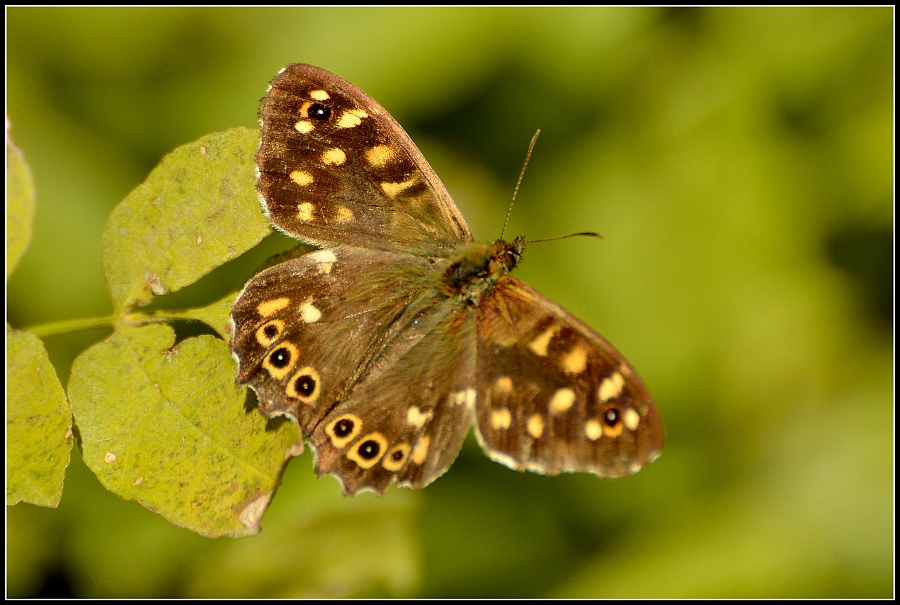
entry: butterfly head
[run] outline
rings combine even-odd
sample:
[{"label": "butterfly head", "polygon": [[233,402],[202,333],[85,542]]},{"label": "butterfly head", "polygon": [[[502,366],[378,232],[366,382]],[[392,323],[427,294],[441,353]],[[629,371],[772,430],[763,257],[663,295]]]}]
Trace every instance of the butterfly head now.
[{"label": "butterfly head", "polygon": [[490,244],[466,242],[459,247],[455,255],[450,258],[442,277],[442,290],[447,297],[461,296],[468,304],[477,306],[482,295],[493,288],[501,278],[513,270],[521,258],[525,242],[524,237],[518,237],[512,242],[498,240]]},{"label": "butterfly head", "polygon": [[525,241],[524,236],[518,236],[511,242],[507,242],[502,240],[498,240],[491,244],[491,260],[499,265],[498,270],[508,273],[512,271],[518,263],[523,253],[525,245]]}]

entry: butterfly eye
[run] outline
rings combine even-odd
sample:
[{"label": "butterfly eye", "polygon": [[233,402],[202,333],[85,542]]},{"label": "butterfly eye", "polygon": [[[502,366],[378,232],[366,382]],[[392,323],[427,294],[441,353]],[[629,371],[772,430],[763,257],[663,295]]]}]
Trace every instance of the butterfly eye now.
[{"label": "butterfly eye", "polygon": [[352,433],[354,428],[354,423],[350,418],[345,418],[338,421],[335,425],[333,429],[333,434],[340,438],[344,438]]},{"label": "butterfly eye", "polygon": [[410,450],[410,446],[404,442],[393,447],[385,456],[381,464],[386,470],[394,472],[400,470],[405,462]]},{"label": "butterfly eye", "polygon": [[335,447],[339,449],[343,447],[358,435],[361,428],[361,421],[359,417],[353,414],[345,414],[340,416],[327,425],[326,432]]},{"label": "butterfly eye", "polygon": [[619,412],[617,408],[609,408],[604,412],[603,417],[605,423],[610,427],[614,427],[618,424],[620,420],[620,416]]},{"label": "butterfly eye", "polygon": [[331,108],[320,103],[313,103],[309,108],[307,113],[310,118],[320,121],[324,121],[328,120],[331,114]]},{"label": "butterfly eye", "polygon": [[383,435],[377,433],[371,433],[361,438],[350,450],[347,454],[348,458],[364,469],[370,468],[375,465],[382,456],[387,448],[387,442]]},{"label": "butterfly eye", "polygon": [[370,460],[378,456],[381,450],[381,446],[375,439],[371,439],[360,444],[357,449],[359,456],[367,460]]},{"label": "butterfly eye", "polygon": [[316,386],[316,381],[311,376],[303,375],[296,380],[295,384],[295,388],[298,393],[306,397],[308,397],[315,392]]},{"label": "butterfly eye", "polygon": [[280,346],[271,352],[265,359],[262,365],[268,371],[271,376],[277,380],[281,380],[292,370],[296,363],[298,358],[298,352],[295,346],[289,342],[283,342]]},{"label": "butterfly eye", "polygon": [[273,352],[270,357],[270,363],[276,368],[280,369],[289,365],[291,360],[291,351],[285,347],[280,347]]},{"label": "butterfly eye", "polygon": [[271,345],[280,337],[284,330],[284,320],[275,319],[265,324],[258,329],[256,333],[257,342],[264,347],[268,347]]},{"label": "butterfly eye", "polygon": [[291,379],[287,387],[288,394],[299,399],[306,404],[312,404],[318,399],[319,393],[319,377],[317,372],[311,367],[307,366],[296,372]]}]

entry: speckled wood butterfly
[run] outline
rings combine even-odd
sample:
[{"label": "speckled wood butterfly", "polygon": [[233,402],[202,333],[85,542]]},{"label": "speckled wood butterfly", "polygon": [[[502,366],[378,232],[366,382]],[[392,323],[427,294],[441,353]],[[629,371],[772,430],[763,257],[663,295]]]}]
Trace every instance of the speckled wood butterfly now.
[{"label": "speckled wood butterfly", "polygon": [[259,190],[267,217],[280,231],[323,248],[262,271],[247,284],[232,310],[233,353],[239,364],[238,382],[256,390],[262,414],[294,418],[316,454],[315,472],[335,474],[347,495],[368,489],[382,494],[392,482],[419,489],[443,474],[456,458],[471,424],[490,458],[507,466],[549,474],[581,470],[608,478],[634,473],[660,455],[665,431],[651,396],[629,363],[606,340],[554,302],[508,274],[519,263],[525,239],[478,244],[447,190],[404,130],[377,102],[345,80],[314,66],[293,63],[276,75],[261,106],[261,144],[258,152]]}]

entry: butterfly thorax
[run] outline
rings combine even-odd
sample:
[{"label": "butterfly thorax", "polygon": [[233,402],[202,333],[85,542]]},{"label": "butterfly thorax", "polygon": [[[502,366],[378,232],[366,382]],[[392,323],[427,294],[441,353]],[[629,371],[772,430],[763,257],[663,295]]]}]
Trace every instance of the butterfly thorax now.
[{"label": "butterfly thorax", "polygon": [[450,297],[462,297],[468,305],[477,306],[482,295],[494,287],[499,279],[514,269],[521,257],[524,247],[524,238],[520,236],[511,242],[498,240],[490,244],[468,242],[460,248],[443,274],[443,292]]}]

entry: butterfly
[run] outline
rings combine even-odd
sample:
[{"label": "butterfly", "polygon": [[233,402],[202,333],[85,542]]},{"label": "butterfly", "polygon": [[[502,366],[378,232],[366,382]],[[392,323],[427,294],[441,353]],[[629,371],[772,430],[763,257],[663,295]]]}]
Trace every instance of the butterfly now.
[{"label": "butterfly", "polygon": [[296,421],[315,454],[315,472],[336,475],[346,495],[368,490],[381,494],[393,483],[419,489],[443,474],[454,461],[471,426],[490,458],[511,468],[548,474],[583,471],[608,478],[632,474],[657,458],[665,441],[662,421],[649,392],[627,360],[589,326],[523,282],[509,275],[522,257],[525,239],[478,244],[447,190],[405,131],[379,104],[355,86],[322,68],[292,63],[276,75],[261,105],[261,142],[257,156],[260,198],[268,220],[282,232],[321,249],[268,268],[251,279],[239,296],[231,314],[232,352],[238,363],[238,383],[256,390],[260,411],[269,417],[286,416]]}]

